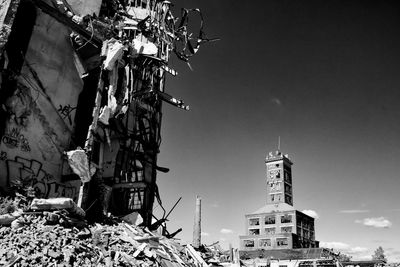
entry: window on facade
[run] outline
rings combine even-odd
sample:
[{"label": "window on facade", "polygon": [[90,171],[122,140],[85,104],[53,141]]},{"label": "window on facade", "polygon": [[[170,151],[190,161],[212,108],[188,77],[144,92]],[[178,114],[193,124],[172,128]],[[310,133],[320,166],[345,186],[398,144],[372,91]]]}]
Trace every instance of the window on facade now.
[{"label": "window on facade", "polygon": [[259,218],[253,218],[249,219],[249,225],[252,226],[256,226],[260,225],[260,223]]},{"label": "window on facade", "polygon": [[275,228],[273,227],[268,227],[270,228],[265,228],[265,234],[275,234]]},{"label": "window on facade", "polygon": [[265,224],[275,224],[275,216],[266,216],[265,219]]},{"label": "window on facade", "polygon": [[288,214],[284,214],[286,215],[281,216],[281,223],[291,223],[292,221],[292,215]]},{"label": "window on facade", "polygon": [[292,182],[290,175],[287,173],[285,173],[285,178],[284,179],[286,183],[291,184]]},{"label": "window on facade", "polygon": [[303,230],[303,238],[308,239],[310,238],[310,232],[306,230]]},{"label": "window on facade", "polygon": [[271,245],[271,239],[260,239],[260,241],[259,246],[262,247],[270,247]]},{"label": "window on facade", "polygon": [[319,260],[316,262],[316,266],[319,267],[332,267],[336,266],[335,262],[332,260]]},{"label": "window on facade", "polygon": [[271,182],[270,185],[271,191],[280,191],[281,189],[281,183],[279,182]]},{"label": "window on facade", "polygon": [[254,247],[254,240],[244,240],[244,247]]},{"label": "window on facade", "polygon": [[282,194],[271,194],[271,201],[273,202],[277,202],[281,201],[282,197]]},{"label": "window on facade", "polygon": [[292,197],[288,195],[285,195],[285,202],[289,204],[292,204]]},{"label": "window on facade", "polygon": [[128,206],[129,210],[137,210],[141,209],[143,204],[144,198],[144,189],[142,188],[135,188],[130,190]]},{"label": "window on facade", "polygon": [[290,185],[286,184],[285,185],[285,193],[292,194],[292,189]]},{"label": "window on facade", "polygon": [[311,261],[303,261],[299,263],[299,267],[312,267],[313,266],[313,262]]},{"label": "window on facade", "polygon": [[292,231],[292,227],[282,227],[281,230],[282,233],[291,233]]},{"label": "window on facade", "polygon": [[299,236],[301,233],[301,229],[298,225],[296,232]]},{"label": "window on facade", "polygon": [[285,166],[284,171],[284,178],[285,182],[286,182],[290,184],[292,183],[291,174],[291,172],[290,168]]},{"label": "window on facade", "polygon": [[286,238],[277,238],[277,246],[280,247],[284,246],[288,246],[288,239]]},{"label": "window on facade", "polygon": [[259,235],[260,233],[260,229],[249,229],[249,234],[252,235]]}]

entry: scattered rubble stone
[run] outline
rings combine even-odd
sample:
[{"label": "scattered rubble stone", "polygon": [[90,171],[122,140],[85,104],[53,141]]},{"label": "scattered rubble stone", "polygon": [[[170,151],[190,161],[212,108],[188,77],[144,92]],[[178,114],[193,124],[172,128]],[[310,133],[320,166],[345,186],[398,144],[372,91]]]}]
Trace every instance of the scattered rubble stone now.
[{"label": "scattered rubble stone", "polygon": [[[174,240],[168,238],[144,228],[132,225],[125,222],[118,222],[114,220],[114,225],[98,224],[88,225],[84,219],[63,209],[57,210],[46,202],[47,210],[43,209],[39,211],[25,210],[15,219],[11,222],[11,226],[0,226],[0,266],[81,266],[160,266],[164,267],[201,266],[218,266],[219,261],[224,259],[223,253],[214,246],[210,247],[201,246],[199,252],[189,245],[183,246]],[[64,199],[58,201],[53,198],[52,203],[70,203]],[[35,208],[40,201],[33,200]]]}]

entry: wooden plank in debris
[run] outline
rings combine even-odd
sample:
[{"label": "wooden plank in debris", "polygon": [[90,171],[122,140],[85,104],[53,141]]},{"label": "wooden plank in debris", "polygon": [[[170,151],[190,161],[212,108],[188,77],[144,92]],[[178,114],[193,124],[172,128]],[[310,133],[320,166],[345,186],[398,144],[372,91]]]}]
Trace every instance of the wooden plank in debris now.
[{"label": "wooden plank in debris", "polygon": [[200,254],[200,253],[195,250],[189,243],[186,247],[187,247],[187,250],[190,256],[200,264],[200,266],[204,267],[209,266],[203,259]]},{"label": "wooden plank in debris", "polygon": [[185,264],[181,258],[177,255],[174,253],[172,253],[173,256],[177,262],[180,266],[185,266]]},{"label": "wooden plank in debris", "polygon": [[132,256],[135,258],[144,250],[147,245],[146,243],[142,243],[137,249]]}]

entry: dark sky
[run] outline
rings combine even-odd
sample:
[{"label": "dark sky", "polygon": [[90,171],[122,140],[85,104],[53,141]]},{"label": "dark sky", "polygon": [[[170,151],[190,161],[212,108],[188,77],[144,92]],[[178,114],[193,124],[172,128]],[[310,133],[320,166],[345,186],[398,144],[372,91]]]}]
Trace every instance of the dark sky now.
[{"label": "dark sky", "polygon": [[[216,241],[238,245],[238,235],[245,235],[244,214],[254,211],[265,204],[265,170],[264,159],[267,153],[277,149],[278,137],[281,136],[281,150],[293,158],[294,206],[300,210],[312,210],[318,213],[316,238],[325,244],[345,251],[359,258],[370,256],[379,244],[388,250],[389,258],[399,260],[400,248],[393,236],[400,236],[399,176],[397,168],[400,162],[400,7],[395,1],[294,1],[270,0],[266,1],[184,0],[174,2],[177,12],[180,7],[201,8],[205,18],[205,30],[209,37],[220,37],[221,41],[203,45],[191,61],[192,71],[183,63],[175,59],[171,60],[171,66],[179,72],[179,77],[167,77],[167,92],[182,99],[192,108],[187,112],[164,104],[163,139],[159,163],[172,169],[170,173],[158,175],[160,190],[165,206],[170,207],[179,196],[183,196],[183,201],[171,216],[170,229],[185,227],[180,237],[185,241],[191,241],[195,197],[198,193],[203,199],[203,227],[205,243]],[[332,221],[340,222],[340,233],[331,233]]]}]

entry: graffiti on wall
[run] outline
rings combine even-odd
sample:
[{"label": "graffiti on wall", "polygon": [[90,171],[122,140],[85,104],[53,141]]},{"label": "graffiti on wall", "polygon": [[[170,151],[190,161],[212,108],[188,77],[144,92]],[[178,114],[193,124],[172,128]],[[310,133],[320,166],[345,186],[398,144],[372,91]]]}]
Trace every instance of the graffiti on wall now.
[{"label": "graffiti on wall", "polygon": [[72,125],[72,114],[76,109],[78,107],[71,107],[71,105],[67,104],[69,105],[61,106],[63,105],[59,105],[59,109],[56,111],[60,112],[61,117],[65,120],[67,118],[70,125]]},{"label": "graffiti on wall", "polygon": [[6,131],[1,140],[8,148],[13,149],[18,148],[18,147],[24,152],[30,152],[31,150],[28,140],[25,138],[23,134],[21,134],[19,129],[15,128],[11,128],[10,130]]},{"label": "graffiti on wall", "polygon": [[58,181],[50,174],[43,169],[42,163],[36,160],[30,160],[17,156],[14,160],[6,159],[7,173],[7,178],[10,185],[28,187],[30,186],[34,188],[36,193],[38,197],[44,198],[55,197],[68,197],[76,200],[78,195],[77,187],[70,183],[61,183]]},{"label": "graffiti on wall", "polygon": [[7,158],[7,152],[4,151],[0,151],[0,161],[5,161]]},{"label": "graffiti on wall", "polygon": [[14,123],[20,127],[26,128],[29,122],[29,118],[32,113],[31,105],[33,101],[32,96],[27,92],[22,89],[24,88],[17,88],[14,93],[5,103],[4,107],[7,112],[9,116],[10,121],[14,121]]}]

